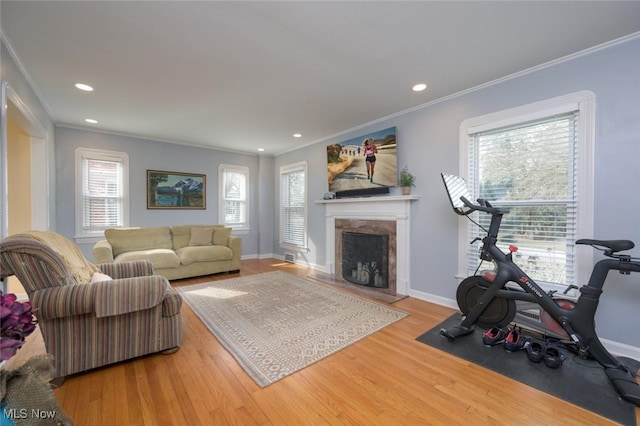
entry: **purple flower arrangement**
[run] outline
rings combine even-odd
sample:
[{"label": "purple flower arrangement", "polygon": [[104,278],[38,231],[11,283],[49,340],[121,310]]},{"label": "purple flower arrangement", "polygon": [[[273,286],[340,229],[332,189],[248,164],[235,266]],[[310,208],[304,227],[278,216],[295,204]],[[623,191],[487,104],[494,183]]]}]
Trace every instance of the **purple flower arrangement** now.
[{"label": "purple flower arrangement", "polygon": [[0,290],[0,361],[5,361],[12,357],[24,343],[26,337],[34,331],[37,321],[33,315],[34,311],[31,306],[30,302],[18,302],[15,294],[10,294],[4,295]]}]

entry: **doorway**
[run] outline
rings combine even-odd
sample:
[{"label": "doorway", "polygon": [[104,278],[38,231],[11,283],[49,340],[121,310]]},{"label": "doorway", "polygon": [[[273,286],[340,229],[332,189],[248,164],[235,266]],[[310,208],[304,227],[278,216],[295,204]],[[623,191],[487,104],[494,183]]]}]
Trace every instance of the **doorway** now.
[{"label": "doorway", "polygon": [[[3,214],[2,237],[32,229],[45,230],[49,229],[49,181],[46,131],[25,106],[11,89],[5,86],[5,95],[3,125],[3,131],[5,140],[2,146],[3,165],[7,168],[3,178],[6,182],[3,189],[3,200],[5,207]],[[15,277],[10,277],[5,284],[7,293],[14,293],[20,298],[27,298],[22,286]]]}]

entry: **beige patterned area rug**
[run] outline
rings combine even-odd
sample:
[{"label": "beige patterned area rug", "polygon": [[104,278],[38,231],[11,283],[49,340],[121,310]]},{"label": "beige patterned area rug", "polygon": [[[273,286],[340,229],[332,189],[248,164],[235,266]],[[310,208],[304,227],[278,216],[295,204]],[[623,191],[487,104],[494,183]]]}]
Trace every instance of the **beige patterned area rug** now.
[{"label": "beige patterned area rug", "polygon": [[259,386],[264,387],[308,366],[405,317],[407,313],[330,287],[302,277],[278,271],[176,288],[188,304],[216,337],[234,357]]}]

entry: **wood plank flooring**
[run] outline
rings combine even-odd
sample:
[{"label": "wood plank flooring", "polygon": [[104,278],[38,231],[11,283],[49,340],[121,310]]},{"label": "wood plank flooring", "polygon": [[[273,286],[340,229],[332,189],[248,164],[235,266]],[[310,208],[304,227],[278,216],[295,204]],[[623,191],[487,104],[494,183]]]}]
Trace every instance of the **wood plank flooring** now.
[{"label": "wood plank flooring", "polygon": [[[499,424],[510,425],[608,425],[613,422],[525,385],[417,342],[415,338],[452,314],[454,310],[412,298],[406,298],[392,305],[407,312],[410,316],[311,366],[265,388],[258,387],[233,358],[218,342],[187,305],[183,305],[184,339],[179,351],[170,355],[152,355],[69,377],[54,392],[62,408],[80,426],[105,425],[459,425]],[[172,283],[176,287],[276,270],[307,276],[310,270],[273,259],[243,261],[240,274],[226,274],[176,281]],[[45,352],[41,336],[35,332],[10,363],[16,365],[34,355]],[[636,409],[636,419],[640,425],[640,409]]]}]

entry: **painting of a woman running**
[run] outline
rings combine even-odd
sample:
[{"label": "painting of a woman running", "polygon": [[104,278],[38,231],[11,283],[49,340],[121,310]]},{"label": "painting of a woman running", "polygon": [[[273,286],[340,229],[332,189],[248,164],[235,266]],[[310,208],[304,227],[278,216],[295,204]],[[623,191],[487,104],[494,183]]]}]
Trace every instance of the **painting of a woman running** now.
[{"label": "painting of a woman running", "polygon": [[391,127],[327,146],[328,179],[329,191],[334,192],[339,192],[351,190],[397,186],[397,152],[396,127]]}]

